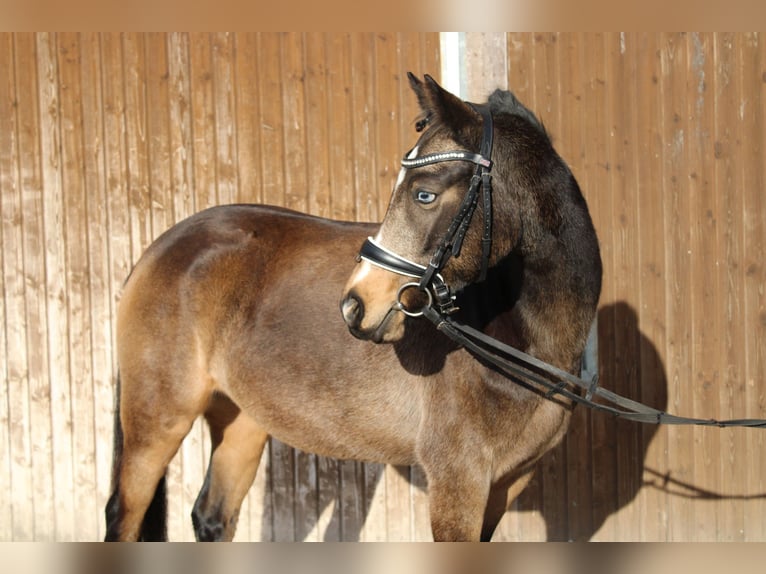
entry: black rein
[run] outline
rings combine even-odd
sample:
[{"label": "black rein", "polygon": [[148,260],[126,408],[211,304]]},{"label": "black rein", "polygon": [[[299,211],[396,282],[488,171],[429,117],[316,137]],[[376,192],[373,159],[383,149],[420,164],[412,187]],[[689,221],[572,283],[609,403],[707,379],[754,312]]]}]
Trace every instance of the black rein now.
[{"label": "black rein", "polygon": [[[484,334],[479,331],[441,314],[431,306],[423,309],[423,315],[435,324],[437,329],[474,354],[497,368],[500,373],[515,381],[519,379],[531,382],[546,390],[545,397],[552,400],[555,395],[560,395],[586,407],[624,419],[642,423],[657,424],[714,426],[719,427],[749,427],[766,428],[766,420],[754,419],[738,419],[721,421],[713,419],[699,419],[673,415],[621,396],[599,386],[597,374],[591,381],[586,381]],[[611,406],[595,402],[591,397],[600,397],[616,406]],[[541,370],[559,381],[555,383],[539,373]],[[585,396],[581,396],[580,389],[586,391]]]}]

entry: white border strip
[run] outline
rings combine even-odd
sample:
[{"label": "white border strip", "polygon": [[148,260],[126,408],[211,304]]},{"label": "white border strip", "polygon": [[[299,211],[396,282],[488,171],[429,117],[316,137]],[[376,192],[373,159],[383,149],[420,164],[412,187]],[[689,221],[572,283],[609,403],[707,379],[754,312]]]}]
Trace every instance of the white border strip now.
[{"label": "white border strip", "polygon": [[447,90],[461,98],[465,99],[466,95],[465,50],[465,32],[440,32],[441,84]]}]

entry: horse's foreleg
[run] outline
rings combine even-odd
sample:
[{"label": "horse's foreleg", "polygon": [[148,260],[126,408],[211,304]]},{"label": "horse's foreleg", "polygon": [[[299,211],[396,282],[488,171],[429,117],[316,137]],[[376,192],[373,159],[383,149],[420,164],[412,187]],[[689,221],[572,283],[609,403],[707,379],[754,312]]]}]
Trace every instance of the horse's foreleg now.
[{"label": "horse's foreleg", "polygon": [[534,467],[520,475],[517,474],[507,479],[498,482],[492,485],[490,492],[484,517],[484,521],[481,534],[481,541],[490,541],[494,531],[510,505],[528,485],[534,473]]},{"label": "horse's foreleg", "polygon": [[483,518],[490,488],[490,478],[479,469],[468,468],[466,469],[456,469],[452,472],[435,476],[429,472],[428,490],[431,524],[434,541],[479,541],[482,529]]},{"label": "horse's foreleg", "polygon": [[268,434],[224,395],[216,395],[205,416],[210,427],[213,450],[205,481],[193,508],[192,517],[196,538],[200,541],[231,541],[234,537],[241,504],[254,480]]}]

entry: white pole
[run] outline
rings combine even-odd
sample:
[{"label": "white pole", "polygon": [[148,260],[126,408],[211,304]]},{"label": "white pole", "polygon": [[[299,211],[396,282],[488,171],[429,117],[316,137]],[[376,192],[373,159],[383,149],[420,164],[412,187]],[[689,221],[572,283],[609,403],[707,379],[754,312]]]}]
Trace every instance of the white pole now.
[{"label": "white pole", "polygon": [[441,68],[441,86],[461,98],[466,98],[465,63],[465,32],[440,32]]}]

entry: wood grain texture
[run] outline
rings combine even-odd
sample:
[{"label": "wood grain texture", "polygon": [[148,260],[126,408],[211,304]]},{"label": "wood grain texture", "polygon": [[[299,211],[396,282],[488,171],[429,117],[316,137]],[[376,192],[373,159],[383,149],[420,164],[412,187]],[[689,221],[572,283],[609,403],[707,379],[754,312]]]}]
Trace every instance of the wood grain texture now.
[{"label": "wood grain texture", "polygon": [[[233,202],[263,202],[346,220],[381,220],[398,170],[399,157],[417,140],[412,123],[418,111],[405,72],[439,74],[439,34],[400,33],[102,34],[0,34],[0,373],[0,540],[97,540],[104,536],[102,509],[109,492],[114,377],[114,317],[123,281],[146,246],[172,224],[207,206]],[[764,133],[766,129],[766,48],[763,34],[513,33],[469,38],[475,65],[470,70],[484,82],[507,77],[508,87],[540,116],[581,185],[599,234],[605,271],[598,321],[599,370],[603,386],[682,415],[729,418],[766,416],[766,325]],[[565,443],[544,458],[530,486],[500,522],[497,540],[766,541],[766,438],[762,431],[637,426],[578,410]],[[242,511],[236,540],[430,540],[425,478],[420,470],[316,457],[272,440]],[[193,540],[189,514],[204,476],[211,446],[204,423],[198,422],[169,468],[170,539]]]}]

